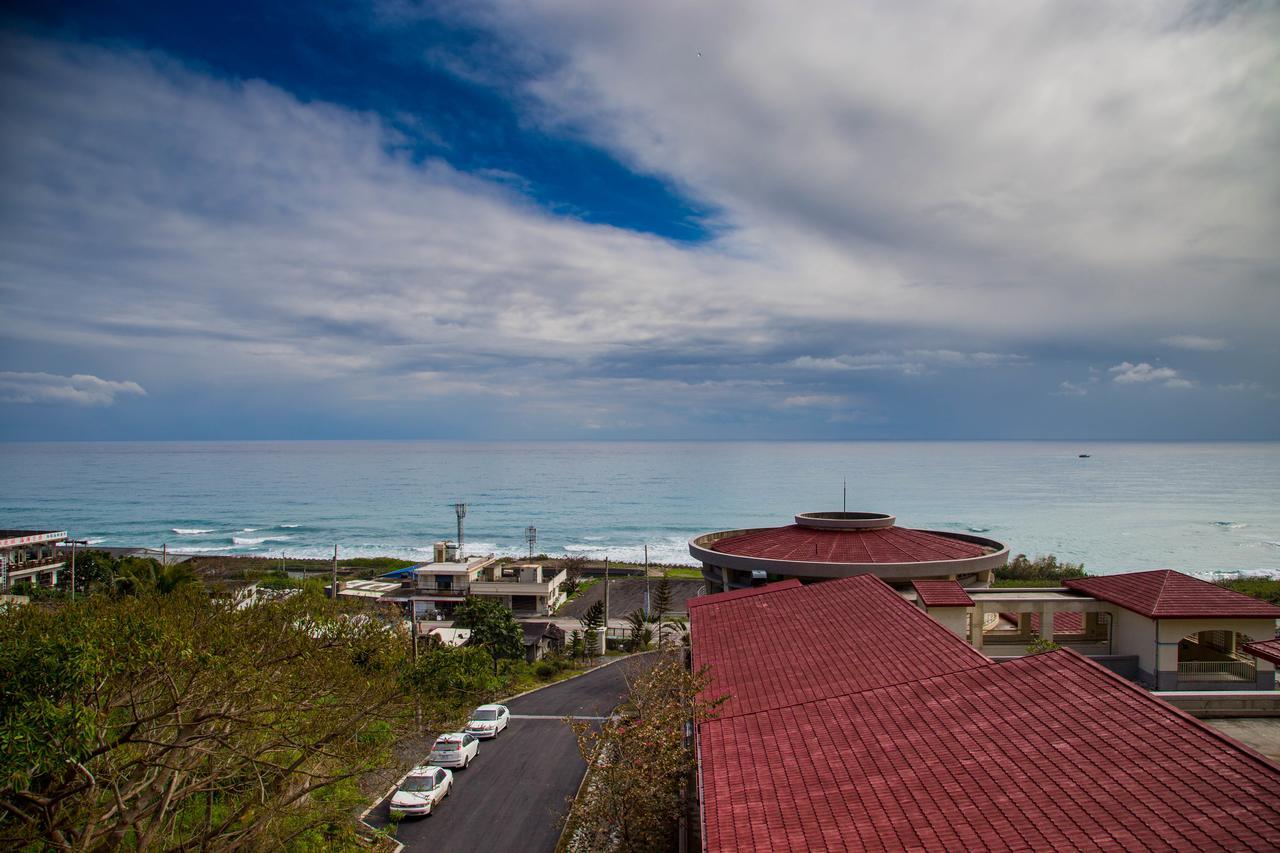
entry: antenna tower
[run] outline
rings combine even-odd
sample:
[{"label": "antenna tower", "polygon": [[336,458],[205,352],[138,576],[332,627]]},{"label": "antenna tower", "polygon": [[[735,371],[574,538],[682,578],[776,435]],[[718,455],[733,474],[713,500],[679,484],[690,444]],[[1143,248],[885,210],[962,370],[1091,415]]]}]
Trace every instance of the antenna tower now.
[{"label": "antenna tower", "polygon": [[529,526],[525,528],[525,536],[528,546],[529,557],[531,560],[534,554],[534,549],[537,542],[537,529],[533,526]]},{"label": "antenna tower", "polygon": [[464,519],[467,513],[468,504],[459,502],[454,504],[454,507],[457,518],[457,541],[459,558],[463,558],[464,553],[463,549],[464,543]]}]

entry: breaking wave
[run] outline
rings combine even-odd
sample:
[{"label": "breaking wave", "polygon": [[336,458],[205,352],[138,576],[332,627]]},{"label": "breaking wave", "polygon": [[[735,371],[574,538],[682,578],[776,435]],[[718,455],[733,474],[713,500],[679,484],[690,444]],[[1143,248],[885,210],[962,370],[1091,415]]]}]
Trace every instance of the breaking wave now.
[{"label": "breaking wave", "polygon": [[1240,529],[1245,528],[1249,525],[1245,523],[1226,521],[1214,521],[1214,525],[1224,529]]},{"label": "breaking wave", "polygon": [[232,536],[232,541],[233,545],[256,545],[272,541],[286,541],[291,538],[286,536],[243,537]]},{"label": "breaking wave", "polygon": [[195,528],[178,528],[176,527],[171,529],[174,534],[190,536],[207,534],[215,532],[213,529]]}]

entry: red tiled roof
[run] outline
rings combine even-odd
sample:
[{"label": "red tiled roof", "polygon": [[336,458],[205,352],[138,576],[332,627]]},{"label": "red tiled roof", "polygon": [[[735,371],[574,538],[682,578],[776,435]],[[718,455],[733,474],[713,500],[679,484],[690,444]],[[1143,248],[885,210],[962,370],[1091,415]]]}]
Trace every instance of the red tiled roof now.
[{"label": "red tiled roof", "polygon": [[831,529],[811,528],[793,524],[744,534],[719,540],[707,546],[712,550],[728,554],[766,559],[837,563],[870,564],[929,562],[978,557],[990,552],[989,548],[978,544],[930,532],[897,527],[862,529]]},{"label": "red tiled roof", "polygon": [[1241,647],[1244,651],[1257,657],[1275,663],[1280,664],[1280,638],[1265,640],[1252,642],[1245,644]]},{"label": "red tiled roof", "polygon": [[[1084,620],[1083,613],[1076,611],[1061,611],[1054,614],[1054,634],[1078,634],[1083,633]],[[1030,613],[1032,630],[1038,634],[1040,630],[1040,618],[1038,613]],[[1016,625],[1018,621],[1018,613],[999,613],[1000,616]]]},{"label": "red tiled roof", "polygon": [[[968,849],[1183,849],[1277,849],[1280,845],[1280,767],[1075,653],[1061,650],[901,684],[707,722],[699,726],[704,848],[710,850],[919,849],[945,851]],[[878,660],[882,648],[864,647],[861,657]]]},{"label": "red tiled roof", "polygon": [[734,592],[705,597],[708,604],[689,608],[694,668],[710,667],[710,681],[704,695],[710,697],[731,696],[718,712],[722,717],[755,712],[990,664],[990,660],[900,596],[878,578],[865,574],[803,586],[778,584],[751,590],[756,594],[738,598]]},{"label": "red tiled roof", "polygon": [[1263,601],[1172,570],[1156,570],[1115,575],[1090,577],[1065,581],[1065,586],[1151,618],[1189,618],[1210,617],[1233,618],[1280,618],[1280,608]]},{"label": "red tiled roof", "polygon": [[735,600],[761,594],[765,594],[782,589],[796,588],[803,585],[798,579],[792,578],[760,586],[698,596],[687,600],[687,608],[719,603],[724,601]]},{"label": "red tiled roof", "polygon": [[916,580],[911,582],[917,594],[919,601],[927,607],[958,606],[966,607],[974,604],[973,600],[958,582],[947,580]]}]

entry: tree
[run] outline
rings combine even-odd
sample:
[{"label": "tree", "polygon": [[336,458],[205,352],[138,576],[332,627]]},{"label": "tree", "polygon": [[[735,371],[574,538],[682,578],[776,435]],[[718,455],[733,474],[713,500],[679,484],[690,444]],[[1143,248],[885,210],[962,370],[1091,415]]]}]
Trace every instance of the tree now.
[{"label": "tree", "polygon": [[523,659],[523,633],[520,625],[510,610],[499,601],[475,596],[469,596],[454,610],[454,626],[470,629],[471,635],[466,644],[484,648],[492,658],[496,673],[499,659]]},{"label": "tree", "polygon": [[673,841],[683,805],[689,794],[687,783],[696,766],[694,752],[684,736],[686,724],[711,720],[719,702],[699,698],[707,683],[705,672],[693,673],[683,666],[680,655],[668,652],[630,681],[628,697],[615,716],[601,724],[573,723],[579,748],[590,769],[584,788],[574,804],[567,828],[567,849],[573,853],[592,851],[645,851],[674,849]]},{"label": "tree", "polygon": [[598,599],[587,610],[579,620],[582,627],[586,655],[595,655],[600,648],[600,631],[605,625],[605,617],[603,601]]},{"label": "tree", "polygon": [[1032,638],[1032,640],[1026,648],[1026,654],[1032,655],[1055,650],[1060,648],[1059,644],[1038,634]]},{"label": "tree", "polygon": [[576,659],[585,657],[585,642],[582,632],[578,630],[572,630],[569,635],[568,646],[571,656]]},{"label": "tree", "polygon": [[565,557],[561,562],[561,567],[566,571],[566,580],[562,583],[561,590],[571,597],[580,588],[582,575],[588,563],[587,558],[580,556]]},{"label": "tree", "polygon": [[649,614],[642,609],[635,609],[626,617],[630,627],[629,649],[634,652],[647,650],[653,639],[653,633],[649,625],[652,620]]},{"label": "tree", "polygon": [[[390,745],[398,735],[411,733],[417,687],[431,688],[427,700],[453,695],[459,707],[475,676],[450,679],[411,669],[408,639],[395,623],[343,602],[302,595],[243,606],[211,598],[189,583],[166,594],[91,598],[0,611],[0,835],[0,848],[79,849],[277,849],[305,841],[313,849],[340,845],[351,830],[348,815],[362,799],[354,779],[391,762]],[[465,659],[454,668],[469,673],[476,663]]]},{"label": "tree", "polygon": [[1085,577],[1083,564],[1059,563],[1055,555],[1040,556],[1031,561],[1025,554],[1019,554],[1003,566],[997,567],[994,571],[995,577],[1000,580],[1041,581],[1057,581]]},{"label": "tree", "polygon": [[670,582],[667,572],[664,570],[655,588],[653,598],[653,608],[657,625],[657,636],[659,648],[663,647],[665,640],[663,617],[671,609],[672,597]]}]

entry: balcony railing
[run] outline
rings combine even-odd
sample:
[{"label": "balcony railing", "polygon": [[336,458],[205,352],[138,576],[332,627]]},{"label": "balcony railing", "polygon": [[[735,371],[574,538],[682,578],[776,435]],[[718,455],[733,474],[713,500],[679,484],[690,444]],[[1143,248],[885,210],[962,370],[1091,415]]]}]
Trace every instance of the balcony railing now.
[{"label": "balcony railing", "polygon": [[5,569],[10,572],[19,572],[58,566],[67,563],[67,558],[62,556],[57,556],[45,558],[20,561],[5,565]]},{"label": "balcony railing", "polygon": [[1242,660],[1230,661],[1180,661],[1178,667],[1179,681],[1190,682],[1218,682],[1229,681],[1252,682],[1256,680],[1256,667],[1254,663]]}]

